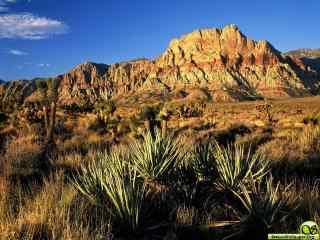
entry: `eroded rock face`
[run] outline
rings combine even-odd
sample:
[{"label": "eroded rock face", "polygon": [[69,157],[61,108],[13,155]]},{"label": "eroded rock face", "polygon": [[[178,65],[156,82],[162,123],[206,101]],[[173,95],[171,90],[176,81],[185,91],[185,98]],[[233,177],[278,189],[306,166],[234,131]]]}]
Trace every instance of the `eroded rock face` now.
[{"label": "eroded rock face", "polygon": [[111,97],[117,94],[128,93],[126,92],[134,91],[140,88],[146,80],[152,68],[153,64],[147,60],[137,60],[128,62],[118,63],[111,65],[97,64],[88,62],[79,65],[68,73],[59,77],[61,79],[60,90],[60,101],[66,103],[74,101],[81,95],[80,90],[84,91],[93,101],[98,97],[102,95],[106,98]]},{"label": "eroded rock face", "polygon": [[210,64],[225,67],[230,66],[253,65],[269,65],[281,62],[281,54],[271,46],[268,42],[264,41],[255,42],[243,35],[235,25],[230,25],[222,29],[212,29],[198,30],[184,36],[180,39],[175,39],[171,42],[169,47],[166,51],[156,62],[157,66],[161,67],[176,66],[182,66],[186,64],[194,63],[199,65],[204,64]]},{"label": "eroded rock face", "polygon": [[[280,97],[283,96],[298,96],[308,94],[309,92],[308,88],[312,88],[313,82],[317,79],[312,79],[312,73],[307,76],[305,65],[296,63],[292,66],[293,60],[289,61],[267,41],[254,41],[243,35],[235,25],[230,25],[222,29],[211,29],[199,30],[184,36],[180,39],[174,39],[170,44],[167,50],[159,58],[155,60],[155,66],[154,71],[150,73],[149,79],[158,79],[162,82],[171,87],[185,86],[186,87],[206,87],[213,91],[225,91],[229,94],[231,98],[242,98],[260,96]],[[304,78],[308,78],[306,82]]]},{"label": "eroded rock face", "polygon": [[22,80],[18,80],[14,81],[7,82],[0,84],[0,101],[3,106],[8,107],[18,106],[22,104],[26,98],[27,98],[32,95],[35,91],[35,83],[34,81]]},{"label": "eroded rock face", "polygon": [[178,39],[172,40],[165,52],[153,61],[142,59],[109,65],[90,63],[80,64],[66,74],[58,77],[61,81],[60,90],[60,102],[65,103],[77,101],[84,92],[93,101],[100,96],[107,98],[139,91],[165,89],[169,91],[181,88],[205,88],[212,92],[213,100],[240,100],[261,97],[276,97],[309,95],[317,87],[317,83],[320,78],[318,69],[311,68],[307,62],[297,57],[283,55],[278,51],[267,41],[255,41],[248,38],[234,25],[229,25],[222,29],[209,29],[197,30]]}]

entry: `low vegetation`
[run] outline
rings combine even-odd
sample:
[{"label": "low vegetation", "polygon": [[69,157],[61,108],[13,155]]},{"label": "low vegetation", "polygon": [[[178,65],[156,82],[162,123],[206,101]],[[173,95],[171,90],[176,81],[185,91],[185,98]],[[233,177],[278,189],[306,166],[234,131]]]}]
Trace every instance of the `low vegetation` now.
[{"label": "low vegetation", "polygon": [[[320,212],[319,197],[319,180],[320,129],[316,121],[306,121],[306,115],[301,114],[294,127],[280,126],[284,121],[277,115],[279,111],[276,105],[267,108],[267,113],[254,110],[260,121],[264,121],[265,125],[233,124],[226,125],[222,114],[217,119],[215,107],[208,102],[186,105],[180,114],[173,110],[180,108],[180,104],[145,105],[134,111],[124,111],[122,106],[110,99],[105,99],[88,110],[73,112],[72,117],[66,107],[54,106],[57,99],[48,97],[50,86],[46,81],[38,102],[24,104],[34,118],[26,117],[28,111],[6,112],[0,114],[0,239],[224,239],[249,239],[260,239],[270,232],[296,232],[300,223],[306,220],[319,221]],[[236,109],[223,109],[224,114],[238,114]]]}]

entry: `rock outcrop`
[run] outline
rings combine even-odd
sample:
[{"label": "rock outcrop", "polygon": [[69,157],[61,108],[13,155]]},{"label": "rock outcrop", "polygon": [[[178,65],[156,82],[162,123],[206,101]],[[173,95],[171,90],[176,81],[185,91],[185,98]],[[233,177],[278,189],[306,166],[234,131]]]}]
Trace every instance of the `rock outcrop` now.
[{"label": "rock outcrop", "polygon": [[300,69],[295,69],[271,44],[266,41],[254,41],[243,35],[235,25],[230,25],[221,30],[215,29],[198,30],[179,39],[173,40],[167,50],[155,62],[156,67],[154,72],[150,74],[150,77],[159,79],[169,86],[184,85],[188,87],[206,87],[213,91],[227,91],[232,98],[249,98],[261,96],[297,96],[308,94],[308,88],[312,88],[312,81],[305,82],[300,76]]},{"label": "rock outcrop", "polygon": [[320,78],[319,71],[306,62],[294,56],[283,55],[267,41],[255,41],[248,38],[234,25],[229,25],[222,29],[209,29],[197,30],[178,39],[172,40],[165,52],[154,60],[141,59],[109,65],[92,63],[88,62],[77,66],[69,72],[58,77],[61,81],[60,88],[60,101],[66,103],[76,101],[84,92],[93,101],[100,96],[107,98],[142,91],[158,91],[164,89],[169,92],[178,89],[185,89],[206,88],[212,95],[214,100],[235,100],[254,99],[264,97],[281,97],[309,95],[317,91],[317,83]]},{"label": "rock outcrop", "polygon": [[0,105],[7,107],[11,106],[12,107],[16,105],[20,105],[23,103],[25,99],[32,95],[35,91],[36,87],[35,86],[35,81],[27,80],[17,80],[13,81],[0,83]]},{"label": "rock outcrop", "polygon": [[316,71],[318,74],[320,71],[320,49],[299,49],[297,50],[296,50],[285,53],[285,55],[293,59],[294,61],[299,63],[299,65],[302,65],[304,70],[312,71]]},{"label": "rock outcrop", "polygon": [[251,99],[262,97],[281,97],[310,95],[318,79],[318,75],[309,71],[305,63],[296,58],[291,58],[283,55],[278,51],[267,41],[255,41],[248,38],[234,25],[229,25],[222,29],[210,29],[198,30],[186,35],[179,39],[172,40],[165,52],[153,61],[144,59],[109,65],[87,63],[80,65],[62,77],[62,99],[72,99],[77,93],[80,88],[87,89],[89,96],[101,93],[110,96],[148,89],[154,90],[164,88],[168,90],[179,88],[206,88],[211,91],[215,100],[234,100]]}]

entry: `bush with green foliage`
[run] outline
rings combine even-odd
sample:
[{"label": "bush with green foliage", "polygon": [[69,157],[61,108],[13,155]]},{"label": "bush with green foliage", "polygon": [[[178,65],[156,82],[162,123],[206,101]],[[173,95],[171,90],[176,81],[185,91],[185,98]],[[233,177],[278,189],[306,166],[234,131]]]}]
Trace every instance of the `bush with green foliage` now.
[{"label": "bush with green foliage", "polygon": [[216,141],[215,146],[214,155],[216,170],[218,175],[217,184],[221,189],[225,190],[238,191],[241,185],[245,184],[251,181],[258,181],[262,179],[269,171],[269,162],[265,160],[264,156],[260,153],[257,152],[253,153],[250,147],[247,151],[242,145],[233,144],[226,147],[220,146]]},{"label": "bush with green foliage", "polygon": [[217,174],[215,165],[214,152],[214,146],[209,142],[205,142],[196,145],[193,150],[192,159],[192,166],[199,180],[212,181],[217,178]]},{"label": "bush with green foliage", "polygon": [[177,114],[179,117],[180,118],[185,118],[198,117],[202,115],[203,115],[203,109],[201,104],[198,105],[197,103],[189,103],[191,104],[186,104],[180,105],[175,108],[173,112]]},{"label": "bush with green foliage", "polygon": [[89,165],[82,165],[81,170],[73,179],[74,186],[83,194],[94,203],[106,207],[112,216],[114,221],[120,224],[126,231],[128,230],[133,232],[137,231],[142,224],[144,215],[143,210],[148,191],[143,183],[139,182],[137,169],[128,164],[124,156],[118,151],[113,150],[109,153],[98,153]]},{"label": "bush with green foliage", "polygon": [[266,182],[266,184],[252,182],[249,188],[244,185],[241,185],[241,194],[233,192],[240,201],[247,212],[244,218],[242,218],[240,223],[241,231],[246,234],[251,233],[253,238],[254,238],[259,236],[263,238],[267,236],[268,231],[277,224],[282,223],[289,214],[289,212],[286,212],[286,206],[289,200],[287,193],[291,186],[290,184],[284,189],[280,189],[280,183],[274,184],[272,178],[269,178]]},{"label": "bush with green foliage", "polygon": [[309,115],[305,117],[304,116],[303,123],[306,124],[319,125],[320,123],[320,114],[316,114],[318,115]]},{"label": "bush with green foliage", "polygon": [[110,100],[111,101],[103,101],[97,102],[94,106],[94,110],[98,117],[98,119],[106,124],[108,124],[109,121],[112,115],[113,115],[117,108],[115,103],[114,102]]},{"label": "bush with green foliage", "polygon": [[184,148],[180,140],[168,135],[163,135],[158,129],[153,134],[149,131],[142,136],[142,141],[137,140],[131,143],[129,147],[131,156],[132,165],[137,169],[138,175],[146,181],[159,181],[167,179],[174,170],[177,164],[183,161],[184,156]]}]

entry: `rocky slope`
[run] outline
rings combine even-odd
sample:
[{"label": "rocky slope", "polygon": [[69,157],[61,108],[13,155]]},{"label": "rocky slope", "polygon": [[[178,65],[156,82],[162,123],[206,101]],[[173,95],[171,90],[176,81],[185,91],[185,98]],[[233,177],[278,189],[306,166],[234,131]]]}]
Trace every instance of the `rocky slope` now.
[{"label": "rocky slope", "polygon": [[299,49],[287,52],[286,55],[293,56],[299,58],[307,57],[309,58],[313,58],[320,57],[320,49],[314,49],[306,48],[302,48],[304,49]]},{"label": "rocky slope", "polygon": [[150,61],[145,59],[110,65],[87,63],[78,66],[70,72],[61,77],[62,81],[62,99],[74,99],[80,89],[85,89],[90,96],[101,93],[112,96],[119,94],[128,93],[133,91],[161,89],[173,90],[179,88],[208,88],[215,100],[227,100],[234,99],[239,100],[264,96],[275,97],[309,95],[318,79],[318,74],[307,67],[305,63],[294,57],[284,56],[266,41],[255,41],[248,38],[234,25],[229,25],[222,29],[211,29],[197,30],[178,39],[172,40],[165,52],[154,61]]},{"label": "rocky slope", "polygon": [[173,91],[177,89],[189,89],[206,88],[215,101],[253,99],[263,97],[280,97],[309,95],[317,91],[317,83],[320,79],[319,71],[294,55],[283,55],[278,51],[267,41],[255,41],[248,38],[234,25],[229,25],[222,29],[209,29],[197,30],[178,39],[172,40],[165,52],[154,60],[141,59],[109,65],[92,63],[88,62],[77,66],[69,72],[58,77],[61,81],[60,90],[60,101],[66,103],[77,101],[84,92],[94,101],[99,95],[106,98],[144,91]]},{"label": "rocky slope", "polygon": [[36,87],[35,88],[35,83],[34,81],[26,80],[14,80],[16,81],[5,82],[1,82],[0,85],[0,105],[2,104],[6,106],[7,105],[19,105],[23,103],[25,99],[26,99],[32,95],[35,91]]},{"label": "rocky slope", "polygon": [[303,64],[309,68],[309,70],[313,70],[319,72],[320,72],[320,49],[300,49],[292,51],[286,53],[286,55],[300,60]]}]

